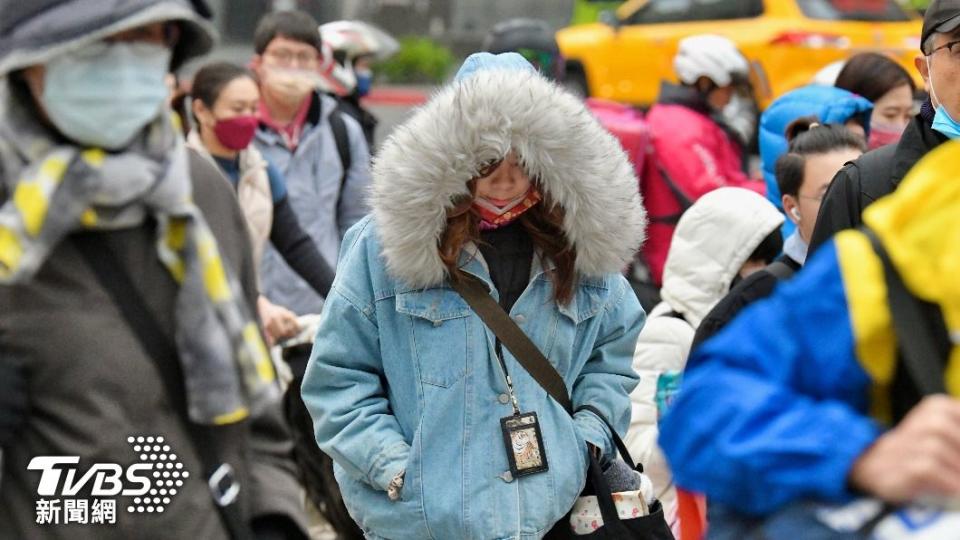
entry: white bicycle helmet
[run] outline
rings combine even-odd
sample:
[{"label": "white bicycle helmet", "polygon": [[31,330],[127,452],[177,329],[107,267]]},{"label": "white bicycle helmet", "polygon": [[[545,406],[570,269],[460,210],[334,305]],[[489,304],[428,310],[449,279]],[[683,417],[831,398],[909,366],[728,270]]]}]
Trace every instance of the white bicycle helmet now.
[{"label": "white bicycle helmet", "polygon": [[319,30],[324,46],[324,58],[329,60],[321,69],[326,84],[324,90],[343,95],[351,94],[357,86],[357,78],[354,69],[355,60],[364,56],[380,62],[399,51],[399,44],[393,37],[375,26],[361,21],[340,20],[319,25]]},{"label": "white bicycle helmet", "polygon": [[677,54],[674,60],[674,68],[677,76],[682,83],[692,85],[701,77],[705,77],[711,80],[719,87],[729,86],[738,80],[745,80],[749,73],[749,65],[746,59],[731,40],[725,37],[717,35],[697,35],[680,40]]}]

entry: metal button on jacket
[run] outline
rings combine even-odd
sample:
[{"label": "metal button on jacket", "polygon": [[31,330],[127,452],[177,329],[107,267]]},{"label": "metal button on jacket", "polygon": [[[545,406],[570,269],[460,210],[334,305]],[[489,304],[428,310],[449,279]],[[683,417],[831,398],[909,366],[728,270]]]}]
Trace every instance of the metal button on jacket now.
[{"label": "metal button on jacket", "polygon": [[498,396],[498,401],[502,404],[507,404],[511,401],[510,400],[509,396],[507,394],[503,393]]}]

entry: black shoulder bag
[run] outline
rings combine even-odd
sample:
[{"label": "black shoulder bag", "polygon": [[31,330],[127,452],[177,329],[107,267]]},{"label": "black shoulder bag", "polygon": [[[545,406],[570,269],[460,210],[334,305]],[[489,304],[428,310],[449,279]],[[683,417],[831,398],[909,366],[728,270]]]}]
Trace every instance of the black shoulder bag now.
[{"label": "black shoulder bag", "polygon": [[177,351],[172,337],[168,336],[156,319],[153,313],[101,233],[76,233],[72,238],[80,253],[102,287],[106,290],[150,358],[159,374],[171,403],[189,435],[189,439],[202,464],[203,475],[220,518],[232,540],[252,540],[254,536],[239,507],[240,484],[233,467],[222,457],[226,442],[233,439],[225,435],[241,426],[209,426],[197,424],[188,419],[185,389]]},{"label": "black shoulder bag", "polygon": [[[475,277],[461,273],[462,279],[452,281],[452,286],[467,302],[473,310],[515,357],[524,369],[572,416],[575,412],[564,382],[561,376],[534,344],[490,295],[485,285]],[[569,512],[544,536],[548,540],[598,539],[637,540],[673,540],[672,532],[667,524],[659,500],[652,506],[649,515],[627,520],[620,520],[610,488],[595,457],[588,452],[589,466],[584,494],[596,495],[604,522],[602,527],[587,535],[574,535],[571,529]],[[576,410],[588,410],[598,417],[607,425],[622,459],[632,468],[642,472],[642,465],[635,464],[625,445],[613,427],[600,411],[589,405],[583,405]]]}]

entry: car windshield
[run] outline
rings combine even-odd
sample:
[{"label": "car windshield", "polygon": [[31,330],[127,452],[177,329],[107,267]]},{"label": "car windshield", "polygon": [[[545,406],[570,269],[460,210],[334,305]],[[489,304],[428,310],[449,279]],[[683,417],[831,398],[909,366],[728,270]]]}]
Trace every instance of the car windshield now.
[{"label": "car windshield", "polygon": [[875,21],[907,21],[911,20],[910,16],[899,6],[895,0],[796,0],[805,16],[813,19],[830,20]]}]

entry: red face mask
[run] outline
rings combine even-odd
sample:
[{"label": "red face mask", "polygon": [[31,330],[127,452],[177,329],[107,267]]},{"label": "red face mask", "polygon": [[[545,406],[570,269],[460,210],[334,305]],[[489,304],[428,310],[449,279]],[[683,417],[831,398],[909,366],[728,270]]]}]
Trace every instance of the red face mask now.
[{"label": "red face mask", "polygon": [[897,143],[901,138],[904,128],[875,123],[871,125],[868,143],[868,148],[871,150],[891,144]]},{"label": "red face mask", "polygon": [[252,115],[247,115],[218,120],[214,127],[214,132],[219,140],[226,148],[237,151],[245,149],[251,142],[258,125],[258,118]]},{"label": "red face mask", "polygon": [[474,201],[473,208],[481,218],[480,225],[480,230],[487,230],[499,228],[512,222],[525,212],[540,202],[541,196],[535,188],[531,187],[526,193],[503,206],[498,206],[484,199],[480,198]]}]

